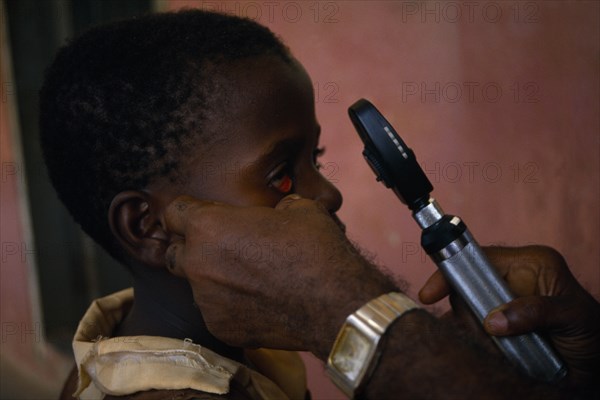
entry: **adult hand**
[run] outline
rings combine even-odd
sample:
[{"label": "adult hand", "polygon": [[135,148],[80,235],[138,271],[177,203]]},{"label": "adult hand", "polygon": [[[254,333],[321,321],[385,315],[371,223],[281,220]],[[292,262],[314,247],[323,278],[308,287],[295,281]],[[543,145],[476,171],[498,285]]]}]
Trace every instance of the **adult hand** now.
[{"label": "adult hand", "polygon": [[[546,334],[569,367],[568,381],[574,386],[583,387],[598,385],[597,374],[600,369],[600,304],[578,283],[569,270],[564,258],[556,251],[550,248],[541,246],[528,246],[519,248],[488,247],[484,249],[490,260],[500,272],[517,298],[512,301],[493,310],[484,321],[484,328],[489,334],[498,336],[513,335],[536,331]],[[442,274],[437,270],[429,279],[419,293],[420,300],[425,304],[431,304],[441,299],[450,293],[450,288]]]},{"label": "adult hand", "polygon": [[275,208],[259,207],[236,207],[223,204],[204,202],[188,197],[178,198],[168,206],[165,218],[167,230],[174,236],[166,253],[167,263],[174,274],[186,278],[192,287],[195,300],[211,333],[230,345],[246,347],[264,347],[309,350],[321,357],[326,357],[345,318],[366,302],[384,293],[398,289],[390,280],[365,261],[346,238],[342,228],[318,202],[291,195],[284,198]]},{"label": "adult hand", "polygon": [[[325,209],[316,202],[291,195],[285,198],[274,208],[258,207],[243,208],[198,201],[188,197],[176,199],[168,208],[164,220],[172,238],[166,256],[168,264],[173,273],[188,280],[208,328],[218,338],[231,345],[246,347],[259,346],[277,348],[310,350],[323,360],[327,355],[339,329],[346,317],[368,301],[386,292],[399,290],[393,282],[364,259],[351,245],[340,228]],[[485,395],[489,398],[506,399],[518,392],[522,398],[553,398],[554,389],[534,383],[502,368],[496,359],[474,349],[430,315],[421,310],[409,313],[390,328],[386,347],[375,372],[365,390],[368,398],[384,398],[402,393],[407,398],[454,398],[460,393],[475,398]],[[434,385],[414,385],[419,381],[434,382]]]}]

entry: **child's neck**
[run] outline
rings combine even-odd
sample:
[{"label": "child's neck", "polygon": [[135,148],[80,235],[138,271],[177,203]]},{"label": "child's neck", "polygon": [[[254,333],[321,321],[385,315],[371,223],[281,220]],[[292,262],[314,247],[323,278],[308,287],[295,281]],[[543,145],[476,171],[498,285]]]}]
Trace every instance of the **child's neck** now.
[{"label": "child's neck", "polygon": [[243,363],[243,349],[231,347],[220,341],[208,332],[201,314],[194,302],[192,292],[187,281],[176,277],[163,270],[147,270],[142,273],[134,274],[134,303],[132,309],[117,329],[114,335],[119,336],[146,335],[151,336],[159,336],[182,339],[189,338],[195,343],[203,346],[221,355]]}]

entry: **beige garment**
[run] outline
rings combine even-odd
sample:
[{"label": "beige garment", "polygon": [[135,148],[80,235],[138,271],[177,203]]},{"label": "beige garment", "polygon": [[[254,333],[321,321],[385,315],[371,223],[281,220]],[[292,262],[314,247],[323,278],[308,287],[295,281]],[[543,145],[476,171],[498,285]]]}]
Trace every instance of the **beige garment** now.
[{"label": "beige garment", "polygon": [[298,353],[263,349],[246,353],[249,359],[261,370],[269,373],[269,378],[237,362],[221,356],[188,340],[151,336],[110,337],[118,323],[123,319],[133,303],[133,289],[130,288],[94,301],[80,322],[73,340],[73,348],[79,374],[78,388],[74,396],[84,400],[103,399],[105,394],[120,396],[153,389],[173,390],[192,389],[215,394],[225,394],[229,392],[231,381],[235,380],[248,388],[253,399],[304,399],[306,391],[306,377],[303,363]]}]

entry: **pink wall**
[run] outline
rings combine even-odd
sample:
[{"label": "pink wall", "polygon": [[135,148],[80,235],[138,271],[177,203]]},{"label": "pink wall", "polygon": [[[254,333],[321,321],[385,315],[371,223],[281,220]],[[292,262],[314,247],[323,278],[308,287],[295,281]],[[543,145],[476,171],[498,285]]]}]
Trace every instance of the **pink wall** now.
[{"label": "pink wall", "polygon": [[[170,1],[171,10],[184,6],[223,10],[258,20],[279,34],[310,73],[318,91],[317,110],[324,131],[322,142],[327,148],[325,173],[335,180],[346,198],[341,214],[349,229],[350,236],[376,255],[379,262],[410,282],[413,294],[435,268],[418,249],[418,231],[409,214],[382,185],[377,184],[360,154],[362,148],[346,116],[346,108],[360,97],[369,98],[380,108],[417,154],[437,190],[433,193],[447,211],[462,216],[481,243],[518,245],[541,243],[553,246],[563,253],[577,277],[587,289],[600,299],[599,210],[599,122],[598,3],[477,2],[469,7],[462,3],[446,2],[234,2]],[[316,399],[339,397],[322,376],[320,364],[310,360],[312,389]]]},{"label": "pink wall", "polygon": [[[16,92],[9,68],[10,62],[10,52],[7,46],[6,34],[2,25],[0,49],[2,55],[0,67],[2,82],[0,106],[0,245],[1,249],[0,272],[0,399],[48,399],[57,398],[66,374],[72,363],[46,344],[39,309],[36,277],[31,268],[35,266],[33,253],[28,248],[31,241],[28,235],[27,206],[23,199],[25,182],[19,145],[15,140],[18,136],[18,126],[15,122]],[[0,9],[4,11],[2,3]]]},{"label": "pink wall", "polygon": [[[526,245],[532,243],[549,244],[563,253],[578,279],[596,298],[600,298],[600,256],[597,243],[600,234],[599,97],[599,2],[473,2],[469,4],[454,2],[252,2],[170,1],[170,10],[186,6],[221,10],[257,19],[280,35],[311,74],[318,93],[317,110],[323,129],[322,142],[327,148],[325,173],[338,184],[346,200],[340,214],[349,227],[349,236],[377,255],[377,261],[412,283],[410,292],[415,293],[435,266],[417,249],[419,233],[407,210],[373,176],[361,155],[362,147],[346,115],[346,108],[360,97],[369,98],[379,107],[416,153],[436,188],[434,195],[447,211],[462,216],[482,244]],[[323,377],[319,365],[311,361],[311,386],[316,399],[338,397]]]}]

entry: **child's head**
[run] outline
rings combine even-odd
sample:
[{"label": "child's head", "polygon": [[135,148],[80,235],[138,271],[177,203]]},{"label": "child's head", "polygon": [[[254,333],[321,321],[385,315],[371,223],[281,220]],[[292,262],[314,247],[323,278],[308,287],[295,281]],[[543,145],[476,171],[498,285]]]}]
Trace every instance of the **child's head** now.
[{"label": "child's head", "polygon": [[[136,255],[140,240],[163,238],[160,211],[176,196],[182,194],[239,205],[273,205],[286,194],[293,192],[321,201],[333,213],[342,204],[339,192],[319,174],[315,159],[318,154],[318,125],[315,117],[312,86],[306,73],[281,42],[267,29],[249,20],[201,11],[185,11],[180,13],[161,14],[120,22],[93,29],[63,48],[48,71],[41,95],[41,141],[50,176],[60,198],[83,229],[113,255],[122,259],[124,246],[129,255]],[[142,257],[142,262],[153,262]]]}]

